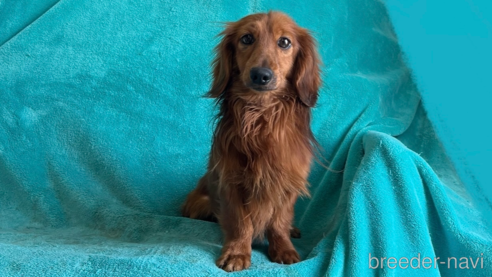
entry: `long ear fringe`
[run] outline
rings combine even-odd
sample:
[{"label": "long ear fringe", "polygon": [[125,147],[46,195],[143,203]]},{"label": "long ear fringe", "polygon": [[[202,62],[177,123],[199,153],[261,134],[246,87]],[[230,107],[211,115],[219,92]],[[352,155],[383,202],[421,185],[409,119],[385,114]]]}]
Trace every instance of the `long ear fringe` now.
[{"label": "long ear fringe", "polygon": [[309,32],[305,29],[300,28],[298,38],[297,38],[300,48],[296,58],[294,66],[293,81],[294,86],[302,103],[309,107],[314,107],[318,98],[318,90],[321,85],[320,59],[316,47],[316,41]]},{"label": "long ear fringe", "polygon": [[212,86],[209,92],[204,96],[212,98],[219,98],[224,92],[228,86],[230,82],[232,75],[233,66],[234,58],[234,48],[232,44],[232,39],[234,32],[233,23],[226,23],[226,29],[217,36],[222,37],[221,41],[214,49],[215,53],[215,57],[212,63],[213,70],[212,73]]}]

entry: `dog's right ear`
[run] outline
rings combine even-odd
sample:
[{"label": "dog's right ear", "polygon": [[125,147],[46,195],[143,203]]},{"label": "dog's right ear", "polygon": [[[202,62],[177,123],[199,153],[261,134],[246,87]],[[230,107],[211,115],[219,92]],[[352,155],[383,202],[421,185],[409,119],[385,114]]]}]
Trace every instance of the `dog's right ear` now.
[{"label": "dog's right ear", "polygon": [[234,62],[235,49],[234,48],[233,38],[235,34],[234,30],[235,30],[233,23],[228,23],[224,31],[219,34],[219,37],[223,37],[221,41],[215,48],[215,57],[212,64],[213,70],[213,74],[212,87],[210,91],[206,94],[207,97],[216,98],[220,97],[224,92],[229,85],[231,81]]}]

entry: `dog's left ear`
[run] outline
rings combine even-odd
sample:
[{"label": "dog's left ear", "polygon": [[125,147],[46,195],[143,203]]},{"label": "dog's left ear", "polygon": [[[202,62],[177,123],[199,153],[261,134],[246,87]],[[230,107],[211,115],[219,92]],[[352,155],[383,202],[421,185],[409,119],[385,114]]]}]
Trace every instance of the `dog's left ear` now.
[{"label": "dog's left ear", "polygon": [[309,32],[305,29],[300,28],[298,32],[297,42],[299,46],[299,49],[295,60],[292,74],[293,82],[295,88],[301,101],[308,107],[312,107],[315,105],[318,98],[318,90],[321,84],[320,69],[320,61],[316,47],[316,42]]}]

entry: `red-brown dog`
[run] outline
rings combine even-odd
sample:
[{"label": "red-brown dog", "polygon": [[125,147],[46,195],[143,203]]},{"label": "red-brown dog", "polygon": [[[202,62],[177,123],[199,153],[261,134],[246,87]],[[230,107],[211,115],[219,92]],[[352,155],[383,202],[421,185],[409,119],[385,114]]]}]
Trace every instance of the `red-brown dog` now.
[{"label": "red-brown dog", "polygon": [[320,82],[319,60],[314,40],[307,30],[299,27],[287,15],[276,12],[249,15],[234,23],[229,23],[222,33],[223,39],[216,49],[216,57],[213,63],[213,84],[208,96],[215,98],[220,109],[214,134],[207,172],[200,180],[197,186],[189,195],[182,210],[184,216],[202,219],[217,219],[225,235],[225,244],[216,265],[227,271],[238,271],[249,267],[251,263],[252,240],[266,235],[269,242],[268,254],[274,262],[288,264],[299,262],[300,258],[290,239],[295,201],[300,194],[308,195],[307,179],[314,150],[315,139],[310,128],[311,109],[317,101]]}]

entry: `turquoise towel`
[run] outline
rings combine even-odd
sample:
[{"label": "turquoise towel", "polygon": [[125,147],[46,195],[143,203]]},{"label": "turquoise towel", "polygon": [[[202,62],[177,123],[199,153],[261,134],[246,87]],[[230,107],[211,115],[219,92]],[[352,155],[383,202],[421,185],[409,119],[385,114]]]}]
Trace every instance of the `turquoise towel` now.
[{"label": "turquoise towel", "polygon": [[324,64],[324,86],[313,115],[313,130],[323,149],[322,160],[330,162],[331,171],[315,163],[310,178],[312,197],[298,200],[295,220],[303,238],[293,240],[303,262],[289,266],[269,262],[265,245],[255,244],[250,269],[233,274],[239,276],[291,275],[296,276],[490,276],[492,257],[492,237],[481,212],[482,200],[472,198],[447,157],[422,106],[420,96],[406,66],[384,4],[378,0],[296,1],[209,1],[95,0],[0,1],[0,276],[214,276],[227,274],[213,264],[221,251],[222,237],[218,224],[179,217],[179,207],[204,171],[211,140],[212,118],[215,113],[212,100],[200,97],[210,88],[210,62],[222,21],[235,21],[250,13],[275,9],[288,13],[302,26],[314,32]]}]

